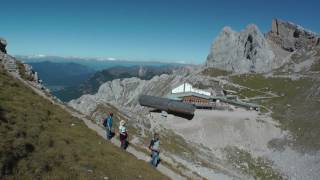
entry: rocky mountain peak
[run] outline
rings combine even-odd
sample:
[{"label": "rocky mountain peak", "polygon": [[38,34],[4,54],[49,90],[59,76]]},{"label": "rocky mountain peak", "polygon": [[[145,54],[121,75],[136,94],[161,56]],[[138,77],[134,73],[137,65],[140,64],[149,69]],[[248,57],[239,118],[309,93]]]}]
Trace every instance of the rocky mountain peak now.
[{"label": "rocky mountain peak", "polygon": [[206,67],[213,67],[239,73],[255,72],[259,73],[264,72],[268,72],[279,67],[288,62],[290,58],[288,58],[292,52],[302,49],[311,50],[313,47],[320,46],[320,36],[317,34],[290,22],[277,19],[273,19],[271,31],[270,31],[265,35],[261,32],[257,26],[253,24],[248,25],[245,29],[240,32],[236,32],[229,27],[224,27],[213,43],[206,62]]},{"label": "rocky mountain peak", "polygon": [[250,23],[243,31],[239,32],[234,31],[229,27],[224,27],[219,35],[215,40],[212,45],[211,50],[207,58],[206,65],[208,67],[214,67],[230,71],[242,73],[249,72],[265,72],[269,71],[277,65],[273,61],[275,56],[272,50],[264,36],[256,25]]},{"label": "rocky mountain peak", "polygon": [[7,53],[6,50],[7,43],[5,39],[1,38],[0,39],[0,51],[4,53]]},{"label": "rocky mountain peak", "polygon": [[222,33],[227,34],[225,35],[230,34],[234,33],[234,29],[233,31],[232,28],[228,26],[227,26],[223,27],[223,28],[221,32]]},{"label": "rocky mountain peak", "polygon": [[320,39],[319,35],[291,22],[285,21],[278,19],[273,19],[272,22],[272,27],[271,31],[267,33],[267,38],[272,41],[283,49],[289,52],[291,52],[304,48],[308,48],[320,45]]}]

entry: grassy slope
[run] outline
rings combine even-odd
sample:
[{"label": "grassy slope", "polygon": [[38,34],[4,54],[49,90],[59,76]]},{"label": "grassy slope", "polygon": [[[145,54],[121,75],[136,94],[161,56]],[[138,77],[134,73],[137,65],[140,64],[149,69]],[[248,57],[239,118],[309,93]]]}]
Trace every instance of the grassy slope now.
[{"label": "grassy slope", "polygon": [[[161,132],[160,136],[161,140],[161,149],[171,154],[181,154],[182,151],[184,156],[197,158],[195,154],[198,151],[192,147],[181,137],[173,133],[172,131],[166,130],[165,132]],[[152,133],[148,131],[144,131],[144,136],[142,136],[140,127],[133,127],[132,124],[128,123],[129,141],[135,136],[140,137],[138,138],[143,141],[141,143],[129,145],[132,146],[147,154],[151,153],[145,149],[149,146],[150,140],[152,137]],[[103,105],[99,105],[93,113],[87,118],[92,119],[96,119],[96,115],[101,113],[107,116],[108,113],[113,112],[114,114],[113,121],[114,119],[114,125],[116,132],[120,121],[119,119],[130,121],[130,120],[115,108],[112,105],[107,104]],[[171,164],[162,159],[161,163],[182,176],[188,178],[182,171],[191,171],[183,165],[179,163],[176,165]],[[145,128],[150,128],[150,124],[144,124]],[[191,172],[197,177],[201,177],[194,172]],[[199,163],[202,160],[198,160]]]},{"label": "grassy slope", "polygon": [[208,76],[214,77],[221,76],[226,76],[232,74],[232,73],[227,71],[215,68],[205,68],[207,69],[203,70],[202,74]]},{"label": "grassy slope", "polygon": [[320,108],[319,97],[310,97],[311,92],[310,91],[311,87],[315,86],[320,87],[320,83],[310,78],[302,78],[298,80],[291,80],[287,78],[267,78],[260,75],[243,75],[241,76],[232,76],[231,79],[234,82],[253,89],[263,89],[268,87],[268,90],[281,96],[281,97],[260,101],[259,103],[271,109],[272,109],[272,117],[280,122],[283,128],[291,131],[296,141],[295,142],[301,150],[315,150],[320,149],[320,142],[319,144],[320,132],[319,110]]},{"label": "grassy slope", "polygon": [[288,179],[287,177],[283,175],[272,167],[273,163],[261,157],[254,157],[248,152],[240,149],[236,147],[231,147],[229,146],[224,149],[227,153],[227,159],[234,167],[239,168],[245,173],[251,175],[254,179],[269,180],[267,179],[279,180]]},{"label": "grassy slope", "polygon": [[14,80],[0,69],[0,165],[1,171],[0,178],[11,179],[16,178],[25,179],[101,179],[106,176],[110,179],[167,179],[162,175],[150,167],[147,163],[138,160],[131,155],[126,153],[109,143],[87,128],[82,121],[71,116],[62,109],[39,96],[16,80]]}]

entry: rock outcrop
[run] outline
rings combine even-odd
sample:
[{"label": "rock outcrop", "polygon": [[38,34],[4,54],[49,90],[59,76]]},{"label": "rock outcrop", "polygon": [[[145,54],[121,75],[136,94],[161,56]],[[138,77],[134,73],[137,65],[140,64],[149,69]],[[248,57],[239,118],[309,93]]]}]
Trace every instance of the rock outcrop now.
[{"label": "rock outcrop", "polygon": [[173,74],[169,75],[165,74],[159,76],[155,76],[149,80],[142,80],[138,78],[132,77],[134,78],[117,79],[112,81],[109,81],[101,85],[97,93],[93,95],[84,95],[77,99],[70,101],[68,105],[81,112],[87,115],[94,113],[96,109],[99,105],[109,104],[117,108],[128,115],[136,116],[133,114],[138,114],[142,113],[144,108],[138,104],[138,99],[141,94],[156,96],[162,97],[170,93],[172,89],[185,82],[188,82],[197,87],[200,86],[213,94],[218,95],[222,95],[222,89],[218,81],[214,81],[209,77],[205,77],[192,72],[197,71],[189,67],[184,69],[178,70]]},{"label": "rock outcrop", "polygon": [[0,38],[0,52],[7,54],[5,53],[7,53],[6,49],[7,43],[5,39]]},{"label": "rock outcrop", "polygon": [[[5,39],[1,38],[0,39],[0,65],[3,65],[4,68],[13,75],[29,81],[33,81],[38,88],[43,89],[44,89],[49,92],[41,83],[41,81],[38,77],[38,76],[37,72],[34,71],[30,65],[24,64],[22,63],[17,59],[9,54],[7,54],[7,50],[6,49],[7,43]],[[20,71],[18,66],[20,65],[23,65],[24,69],[24,71]]]},{"label": "rock outcrop", "polygon": [[274,19],[272,22],[272,29],[264,36],[255,25],[250,25],[244,30],[240,32],[235,32],[229,27],[225,27],[213,43],[206,62],[206,67],[213,67],[229,71],[240,73],[255,72],[259,73],[272,71],[291,61],[290,57],[290,53],[301,50],[310,50],[315,47],[320,45],[320,37],[316,33],[312,32],[290,22]]},{"label": "rock outcrop", "polygon": [[0,39],[0,64],[3,65],[8,72],[11,72],[15,74],[19,74],[18,69],[16,62],[16,59],[10,55],[8,54],[6,49],[7,43],[5,39],[1,38]]},{"label": "rock outcrop", "polygon": [[320,37],[315,33],[305,29],[298,25],[285,21],[277,19],[273,19],[272,22],[272,27],[271,31],[267,33],[266,38],[272,41],[283,49],[289,52],[291,52],[304,48],[308,48],[312,47],[317,46],[320,44]]},{"label": "rock outcrop", "polygon": [[83,95],[78,99],[70,101],[69,104],[72,107],[86,114],[92,113],[99,104],[107,103],[112,105],[118,108],[123,110],[126,108],[130,111],[135,111],[136,107],[138,104],[138,99],[140,94],[144,94],[158,96],[163,96],[170,92],[171,88],[183,81],[183,76],[164,75],[156,76],[150,80],[142,80],[138,78],[129,78],[121,80],[119,79],[107,82],[100,86],[98,92],[94,95]]},{"label": "rock outcrop", "polygon": [[267,41],[256,25],[248,25],[244,31],[238,32],[233,31],[230,27],[225,27],[216,39],[213,44],[210,52],[207,58],[206,65],[208,67],[213,67],[230,71],[242,73],[251,72],[266,72],[271,70],[279,66],[275,59],[275,55]]}]

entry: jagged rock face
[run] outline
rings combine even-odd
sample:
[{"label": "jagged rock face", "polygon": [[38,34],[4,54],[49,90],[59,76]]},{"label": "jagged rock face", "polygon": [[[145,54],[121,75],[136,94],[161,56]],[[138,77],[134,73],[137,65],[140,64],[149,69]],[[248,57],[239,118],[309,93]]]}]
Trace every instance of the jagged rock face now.
[{"label": "jagged rock face", "polygon": [[6,49],[7,43],[5,39],[0,38],[0,50],[1,52],[6,54],[7,53]]},{"label": "jagged rock face", "polygon": [[184,76],[166,75],[165,74],[160,76],[156,76],[150,80],[142,80],[138,78],[129,78],[121,80],[119,79],[107,82],[100,86],[98,92],[94,95],[84,95],[78,99],[70,101],[69,105],[74,108],[85,114],[89,114],[93,112],[98,105],[106,103],[110,104],[116,107],[125,112],[131,111],[135,111],[142,107],[138,107],[138,99],[140,94],[152,95],[157,96],[163,96],[170,92],[171,89],[182,81],[183,81]]},{"label": "jagged rock face", "polygon": [[275,61],[275,56],[270,46],[264,36],[260,31],[255,25],[249,25],[244,31],[238,32],[233,31],[230,27],[225,27],[214,42],[211,48],[211,50],[207,58],[206,65],[208,67],[213,67],[230,71],[242,73],[251,72],[267,72],[280,65]]},{"label": "jagged rock face", "polygon": [[138,101],[139,95],[143,94],[162,97],[170,93],[172,89],[185,82],[188,82],[195,86],[199,85],[203,87],[202,89],[212,92],[213,94],[217,94],[221,95],[222,90],[218,82],[214,81],[208,77],[204,77],[200,75],[190,74],[190,73],[195,70],[187,68],[170,75],[164,74],[160,76],[156,76],[149,80],[142,80],[138,78],[127,78],[122,80],[118,79],[111,81],[109,81],[101,85],[97,93],[93,95],[84,95],[77,99],[70,101],[68,105],[81,112],[87,115],[89,115],[94,112],[99,105],[109,104],[117,108],[128,115],[141,114],[145,109],[139,105]]},{"label": "jagged rock face", "polygon": [[271,31],[267,33],[267,38],[269,39],[285,50],[289,52],[292,52],[299,49],[312,47],[320,45],[320,38],[317,34],[307,30],[301,27],[290,22],[284,21],[277,19],[273,19],[272,23],[272,27]]}]

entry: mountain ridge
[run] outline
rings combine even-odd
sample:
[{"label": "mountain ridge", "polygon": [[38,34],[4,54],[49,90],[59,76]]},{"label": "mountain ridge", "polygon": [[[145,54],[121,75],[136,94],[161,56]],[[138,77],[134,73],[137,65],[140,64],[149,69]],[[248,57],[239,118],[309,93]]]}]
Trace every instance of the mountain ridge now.
[{"label": "mountain ridge", "polygon": [[206,67],[212,67],[234,72],[241,73],[255,72],[258,73],[269,72],[287,63],[286,58],[291,53],[303,49],[309,49],[320,45],[320,37],[316,33],[310,32],[299,26],[289,22],[277,19],[273,19],[272,22],[272,27],[270,31],[264,35],[260,31],[256,25],[249,25],[242,31],[238,33],[234,31],[229,27],[225,27],[214,41],[205,64]]},{"label": "mountain ridge", "polygon": [[76,57],[70,56],[72,57],[65,56],[67,57],[61,56],[50,56],[42,55],[34,57],[35,56],[26,56],[16,55],[15,57],[24,61],[27,63],[49,61],[57,63],[61,63],[72,62],[83,65],[87,66],[97,71],[116,66],[133,66],[148,65],[161,66],[170,64],[178,66],[187,65],[189,64],[185,63],[177,62],[154,61],[124,60],[119,59],[115,60],[100,60],[105,58],[83,57]]},{"label": "mountain ridge", "polygon": [[61,90],[55,92],[54,94],[62,100],[66,102],[79,97],[84,94],[93,94],[97,92],[100,86],[107,81],[111,81],[115,79],[122,79],[126,78],[137,77],[143,80],[150,80],[154,76],[164,74],[172,74],[175,70],[180,68],[173,66],[168,65],[164,66],[156,66],[158,67],[150,66],[133,66],[129,67],[117,66],[102,70],[97,72],[92,75],[87,79],[79,84],[75,86],[65,88]]}]

